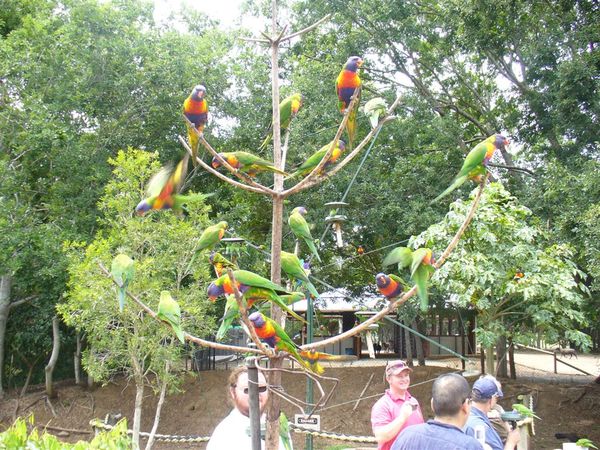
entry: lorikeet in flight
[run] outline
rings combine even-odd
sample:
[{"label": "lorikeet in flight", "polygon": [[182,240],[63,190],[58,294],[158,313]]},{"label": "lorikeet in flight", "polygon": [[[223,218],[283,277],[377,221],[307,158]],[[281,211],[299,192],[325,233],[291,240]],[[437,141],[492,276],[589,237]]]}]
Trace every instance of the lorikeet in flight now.
[{"label": "lorikeet in flight", "polygon": [[431,275],[436,270],[433,266],[435,260],[430,249],[424,248],[420,248],[414,251],[406,247],[398,247],[394,249],[384,258],[383,265],[388,266],[394,264],[398,264],[398,269],[401,270],[406,267],[410,267],[411,278],[415,283],[417,287],[417,292],[421,301],[421,310],[426,311],[428,307],[428,300],[427,283]]},{"label": "lorikeet in flight", "polygon": [[[363,60],[358,56],[350,56],[336,79],[336,89],[339,101],[339,107],[342,114],[346,114],[347,107],[349,106],[351,98],[354,94],[356,89],[360,89],[361,81],[357,71],[363,65]],[[353,109],[349,114],[346,129],[348,136],[348,140],[349,150],[352,146],[356,132],[356,116],[359,104],[358,99]],[[360,91],[357,95],[360,95]]]},{"label": "lorikeet in flight", "polygon": [[184,337],[181,325],[181,312],[178,303],[173,299],[168,291],[162,291],[160,297],[158,308],[157,317],[162,320],[167,322],[173,329],[179,340],[184,344]]},{"label": "lorikeet in flight", "polygon": [[301,206],[293,209],[288,220],[288,224],[296,238],[305,242],[312,253],[320,263],[321,260],[309,229],[309,226],[304,216],[307,212],[306,208]]},{"label": "lorikeet in flight", "polygon": [[384,273],[380,273],[376,275],[376,283],[379,291],[388,299],[397,298],[403,291],[403,280],[399,277],[393,274],[388,275]]},{"label": "lorikeet in flight", "polygon": [[463,184],[468,178],[475,179],[476,181],[480,180],[482,176],[487,174],[487,165],[494,153],[498,149],[504,149],[509,143],[508,139],[498,133],[489,137],[475,146],[467,155],[461,169],[452,184],[443,192],[432,201],[435,202],[444,197]]},{"label": "lorikeet in flight", "polygon": [[[249,308],[253,305],[255,301],[271,301],[298,320],[304,322],[303,318],[289,308],[286,302],[278,294],[290,294],[284,288],[252,272],[244,270],[236,270],[232,272],[237,284],[238,290],[246,302],[246,307]],[[228,273],[225,273],[210,284],[207,291],[209,300],[215,301],[217,297],[227,294],[234,294],[234,290]]]},{"label": "lorikeet in flight", "polygon": [[291,278],[302,281],[311,294],[316,298],[320,296],[315,287],[309,279],[308,276],[299,259],[295,254],[282,251],[281,254],[281,269]]},{"label": "lorikeet in flight", "polygon": [[[191,94],[185,99],[183,106],[183,113],[191,123],[192,122],[197,131],[202,134],[208,119],[208,105],[205,98],[206,92],[205,86],[201,85],[196,85],[192,90]],[[188,138],[192,152],[192,162],[195,167],[197,164],[197,156],[199,141],[198,137],[194,131],[186,121],[188,133]]]},{"label": "lorikeet in flight", "polygon": [[[309,157],[302,165],[298,167],[295,171],[288,179],[289,179],[301,176],[303,177],[309,174],[322,160],[331,146],[331,142],[322,147],[322,148]],[[346,148],[345,141],[339,140],[337,145],[334,148],[327,161],[317,175],[321,175],[326,171],[329,166],[336,163]]]},{"label": "lorikeet in flight", "polygon": [[170,209],[179,214],[184,212],[183,206],[185,203],[207,197],[203,194],[181,195],[179,192],[183,185],[187,171],[187,166],[190,154],[186,154],[173,170],[171,166],[164,166],[149,182],[147,188],[147,198],[143,200],[136,206],[135,211],[137,215],[142,216],[151,210],[157,210]]},{"label": "lorikeet in flight", "polygon": [[333,355],[326,353],[318,352],[314,350],[301,350],[299,353],[304,360],[309,363],[312,371],[318,374],[322,374],[324,371],[323,367],[319,363],[320,360],[330,361],[341,360],[347,359],[341,355]]},{"label": "lorikeet in flight", "polygon": [[[296,93],[281,101],[280,106],[280,129],[282,132],[288,129],[292,120],[296,115],[302,105],[302,97],[300,93]],[[272,138],[272,124],[269,132],[259,149],[263,149],[268,145]]]},{"label": "lorikeet in flight", "polygon": [[301,357],[299,348],[290,338],[281,327],[281,326],[271,319],[259,312],[254,312],[248,317],[253,326],[258,337],[264,342],[276,350],[285,352],[289,354],[308,370],[313,371],[313,369],[308,361],[306,361]]},{"label": "lorikeet in flight", "polygon": [[[247,174],[251,177],[255,177],[257,173],[267,171],[275,172],[286,176],[290,174],[276,168],[271,161],[266,160],[250,153],[242,151],[238,151],[236,152],[229,152],[219,153],[219,156],[234,168]],[[220,160],[215,156],[212,161],[212,167],[218,169],[222,164]]]},{"label": "lorikeet in flight", "polygon": [[135,273],[134,262],[130,257],[124,254],[119,254],[112,260],[111,273],[115,281],[119,284],[118,293],[119,308],[122,313],[125,301],[127,287],[133,279]]},{"label": "lorikeet in flight", "polygon": [[228,226],[228,224],[225,220],[218,223],[210,226],[205,229],[201,235],[198,242],[198,246],[196,252],[199,252],[205,249],[214,247],[217,243],[218,244],[223,237]]}]

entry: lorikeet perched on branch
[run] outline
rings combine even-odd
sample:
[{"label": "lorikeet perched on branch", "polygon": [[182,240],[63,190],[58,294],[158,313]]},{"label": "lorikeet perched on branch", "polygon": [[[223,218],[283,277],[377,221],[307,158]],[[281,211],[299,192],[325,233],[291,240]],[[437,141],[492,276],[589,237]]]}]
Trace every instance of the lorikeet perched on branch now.
[{"label": "lorikeet perched on branch", "polygon": [[182,187],[186,176],[189,154],[186,154],[173,170],[171,166],[164,166],[149,182],[147,188],[147,198],[143,200],[136,206],[135,211],[137,215],[142,216],[150,210],[157,210],[170,209],[179,214],[183,213],[183,204],[197,199],[206,198],[205,194],[180,195],[179,192]]},{"label": "lorikeet perched on branch", "polygon": [[[275,172],[286,176],[290,175],[285,172],[276,168],[271,161],[266,160],[250,153],[242,151],[238,151],[236,152],[229,152],[219,153],[219,156],[234,168],[247,174],[251,177],[255,177],[257,173],[267,171]],[[212,161],[212,167],[218,169],[222,164],[220,160],[215,156]]]},{"label": "lorikeet perched on branch", "polygon": [[125,301],[127,287],[133,279],[135,271],[134,266],[134,261],[127,255],[123,254],[119,254],[112,260],[111,273],[114,279],[119,285],[118,294],[119,308],[122,313]]},{"label": "lorikeet perched on branch", "polygon": [[[345,114],[351,99],[354,94],[356,89],[360,89],[361,81],[357,71],[362,66],[363,62],[362,58],[358,56],[350,56],[336,79],[336,89],[339,101],[339,107],[342,114]],[[356,114],[358,110],[359,100],[358,100],[349,115],[346,127],[348,135],[348,141],[349,149],[353,148],[352,147],[356,131]],[[360,96],[360,92],[356,95]]]},{"label": "lorikeet perched on branch", "polygon": [[214,225],[209,226],[204,230],[199,239],[198,246],[196,252],[199,252],[205,249],[214,247],[217,243],[218,244],[223,237],[228,226],[228,224],[226,221],[222,221]]},{"label": "lorikeet perched on branch", "polygon": [[[302,97],[300,93],[296,93],[281,101],[279,106],[280,110],[280,129],[282,132],[288,129],[292,120],[296,115],[302,105]],[[271,140],[273,135],[272,130],[272,123],[271,125],[271,129],[263,142],[259,148],[262,149],[266,147]]]},{"label": "lorikeet perched on branch", "polygon": [[[208,104],[205,98],[206,92],[205,86],[201,85],[196,85],[192,90],[191,94],[185,99],[183,106],[183,112],[189,121],[193,123],[197,131],[202,134],[208,119]],[[195,167],[197,164],[197,156],[199,141],[198,137],[188,123],[186,121],[190,146],[192,150],[192,162]]]},{"label": "lorikeet perched on branch", "polygon": [[[331,146],[331,142],[322,147],[322,148],[309,157],[302,165],[298,167],[295,171],[288,179],[294,178],[302,176],[303,177],[309,174],[322,160]],[[344,141],[340,140],[334,148],[327,161],[318,174],[320,175],[324,173],[329,166],[336,163],[346,148]]]},{"label": "lorikeet perched on branch", "polygon": [[403,291],[403,284],[402,279],[392,274],[388,275],[384,273],[380,273],[376,275],[376,283],[379,291],[388,299],[397,298]]},{"label": "lorikeet perched on branch", "polygon": [[508,139],[499,134],[494,134],[478,144],[470,151],[466,157],[462,167],[452,184],[443,192],[432,201],[435,202],[444,197],[460,186],[469,178],[479,181],[483,175],[487,175],[487,165],[494,153],[498,149],[504,149],[509,143]]},{"label": "lorikeet perched on branch", "polygon": [[319,298],[319,294],[315,287],[309,279],[308,276],[299,259],[295,254],[282,251],[281,254],[281,269],[291,278],[296,279],[301,281],[315,298]]},{"label": "lorikeet perched on branch", "polygon": [[293,209],[288,220],[288,224],[296,238],[300,240],[304,240],[310,250],[320,263],[321,260],[314,242],[307,222],[304,216],[307,212],[306,208],[301,206]]},{"label": "lorikeet perched on branch", "polygon": [[383,264],[385,266],[397,264],[399,271],[406,267],[410,267],[411,278],[415,283],[417,287],[417,292],[421,300],[421,310],[426,312],[428,305],[427,283],[431,275],[436,270],[433,266],[435,259],[430,249],[424,248],[420,248],[414,251],[406,247],[397,247],[390,252],[384,259]]},{"label": "lorikeet perched on branch", "polygon": [[181,312],[178,303],[173,299],[168,291],[161,291],[159,304],[158,305],[157,317],[165,321],[170,325],[180,341],[184,343],[184,338],[183,331],[181,327]]}]

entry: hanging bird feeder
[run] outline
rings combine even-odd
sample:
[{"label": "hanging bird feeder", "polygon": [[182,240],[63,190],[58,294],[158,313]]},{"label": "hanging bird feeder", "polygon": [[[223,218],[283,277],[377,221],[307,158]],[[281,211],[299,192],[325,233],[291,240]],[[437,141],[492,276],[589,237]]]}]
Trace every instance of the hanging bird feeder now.
[{"label": "hanging bird feeder", "polygon": [[336,244],[338,248],[342,248],[344,245],[342,237],[342,224],[348,220],[347,216],[343,214],[343,208],[349,204],[341,201],[339,202],[331,202],[324,204],[332,209],[331,210],[330,214],[325,220],[326,223],[331,225],[334,231],[336,238]]}]

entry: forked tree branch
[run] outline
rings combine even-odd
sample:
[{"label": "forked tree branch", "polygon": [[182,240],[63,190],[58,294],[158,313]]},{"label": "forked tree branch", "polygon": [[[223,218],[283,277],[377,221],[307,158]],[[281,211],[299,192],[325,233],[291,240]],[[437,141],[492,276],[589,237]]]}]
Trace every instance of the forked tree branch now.
[{"label": "forked tree branch", "polygon": [[[370,318],[353,328],[343,333],[321,341],[301,346],[300,348],[304,350],[316,349],[331,344],[335,343],[346,338],[351,337],[367,329],[369,325],[373,324],[381,320],[388,314],[395,310],[409,299],[417,292],[416,285],[396,300],[390,302],[386,307]],[[470,223],[473,217],[482,195],[487,180],[487,176],[480,185],[479,189],[468,213],[463,223],[452,240],[434,266],[437,270],[442,265],[458,243],[462,235]]]},{"label": "forked tree branch", "polygon": [[328,14],[313,24],[299,31],[283,37],[279,40],[279,42],[283,42],[287,40],[291,40],[293,38],[301,35],[313,30],[315,28],[327,20],[331,17],[331,14]]},{"label": "forked tree branch", "polygon": [[[261,350],[248,347],[242,347],[217,343],[216,342],[208,341],[192,335],[184,331],[184,339],[188,341],[193,342],[201,346],[214,348],[216,349],[230,351],[237,353],[251,353],[264,354]],[[139,307],[149,315],[156,320],[164,323],[170,327],[168,323],[159,318],[155,312],[149,307],[135,296],[128,291],[126,291],[128,297],[134,301]],[[103,273],[118,287],[120,286],[101,262],[97,263]]]}]

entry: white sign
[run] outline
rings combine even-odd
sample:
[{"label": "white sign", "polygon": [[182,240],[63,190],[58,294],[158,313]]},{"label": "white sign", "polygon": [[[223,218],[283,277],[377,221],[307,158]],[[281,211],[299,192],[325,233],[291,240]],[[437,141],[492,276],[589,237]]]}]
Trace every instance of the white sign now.
[{"label": "white sign", "polygon": [[309,417],[308,415],[295,414],[294,424],[298,426],[316,431],[320,431],[320,415],[313,415]]}]

